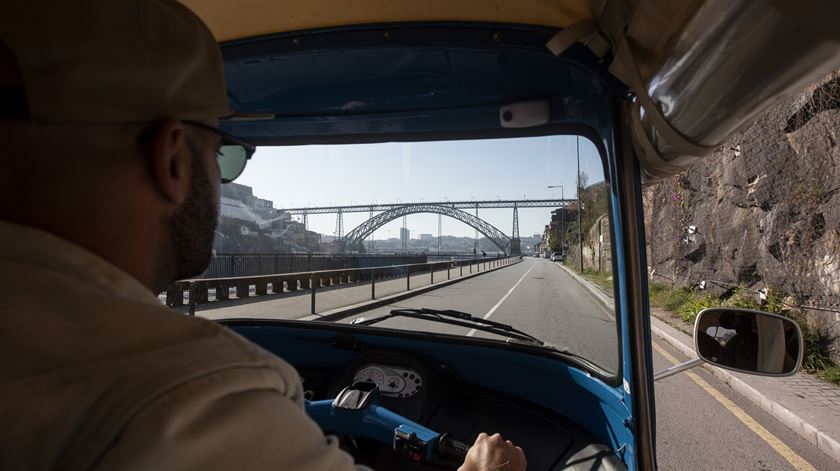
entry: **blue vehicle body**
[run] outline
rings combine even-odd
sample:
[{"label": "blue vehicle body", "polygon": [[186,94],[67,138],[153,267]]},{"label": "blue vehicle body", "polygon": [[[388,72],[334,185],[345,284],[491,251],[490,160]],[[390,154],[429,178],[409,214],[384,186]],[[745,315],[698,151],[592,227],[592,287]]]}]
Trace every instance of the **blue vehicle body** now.
[{"label": "blue vehicle body", "polygon": [[[222,44],[231,104],[240,111],[274,113],[274,120],[223,123],[227,132],[261,145],[284,145],[493,138],[541,135],[576,134],[592,140],[602,157],[610,198],[615,303],[621,359],[618,374],[610,375],[578,358],[533,347],[464,337],[315,322],[237,320],[224,322],[245,337],[284,358],[301,371],[340,372],[366,352],[396,352],[445,366],[457,382],[515,405],[536,410],[565,427],[578,427],[602,444],[629,469],[637,469],[638,436],[645,436],[645,446],[652,450],[654,418],[649,325],[641,315],[647,313],[643,237],[641,233],[639,171],[628,158],[620,110],[628,103],[626,87],[607,72],[605,64],[582,45],[573,45],[557,58],[544,47],[554,31],[546,28],[496,24],[424,23],[362,26],[274,35]],[[507,129],[500,125],[499,106],[529,100],[548,100],[551,120],[541,126]],[[345,421],[362,436],[381,436],[382,430],[348,415]],[[310,404],[312,416],[323,425],[328,424],[325,399]],[[544,446],[569,446],[565,437],[541,437]]]}]

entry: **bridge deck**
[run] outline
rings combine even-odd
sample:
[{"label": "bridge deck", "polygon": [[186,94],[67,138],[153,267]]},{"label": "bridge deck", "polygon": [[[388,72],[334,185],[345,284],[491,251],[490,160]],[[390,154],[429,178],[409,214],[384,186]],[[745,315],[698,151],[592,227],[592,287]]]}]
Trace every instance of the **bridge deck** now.
[{"label": "bridge deck", "polygon": [[361,212],[374,212],[389,211],[400,207],[409,206],[432,205],[446,206],[457,209],[476,209],[521,208],[530,208],[549,207],[554,208],[568,206],[575,203],[576,199],[554,199],[526,200],[498,200],[464,201],[421,202],[407,203],[391,203],[360,205],[313,207],[281,208],[275,209],[276,212],[284,212],[296,215],[301,215]]}]

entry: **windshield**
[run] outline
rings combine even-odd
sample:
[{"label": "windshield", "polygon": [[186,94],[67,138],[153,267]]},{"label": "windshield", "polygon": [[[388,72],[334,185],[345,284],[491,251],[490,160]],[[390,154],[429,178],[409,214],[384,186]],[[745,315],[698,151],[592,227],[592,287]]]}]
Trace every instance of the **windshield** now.
[{"label": "windshield", "polygon": [[[346,323],[379,317],[395,309],[418,308],[459,311],[513,327],[551,348],[561,349],[587,360],[610,375],[618,370],[617,330],[612,304],[610,230],[603,165],[595,146],[589,140],[569,135],[525,138],[369,144],[260,147],[236,183],[223,185],[213,258],[205,277],[216,278],[307,273],[300,278],[275,278],[263,291],[255,283],[247,294],[234,288],[218,297],[211,287],[206,303],[198,306],[197,315],[217,319],[230,317],[324,320]],[[393,317],[371,326],[503,340],[512,340],[505,332],[420,318]],[[580,281],[581,269],[600,280],[600,288]],[[342,315],[350,306],[366,308],[352,315]],[[245,303],[237,297],[254,296]]]}]

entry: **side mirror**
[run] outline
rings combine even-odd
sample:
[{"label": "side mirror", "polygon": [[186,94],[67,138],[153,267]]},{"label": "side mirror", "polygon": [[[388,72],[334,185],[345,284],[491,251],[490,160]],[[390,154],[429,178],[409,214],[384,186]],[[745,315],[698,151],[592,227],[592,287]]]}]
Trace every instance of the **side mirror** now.
[{"label": "side mirror", "polygon": [[699,357],[704,361],[726,369],[752,374],[770,376],[789,376],[795,374],[801,365],[804,347],[801,332],[797,323],[780,315],[746,309],[730,308],[709,308],[700,312],[697,316],[694,329],[695,349]]}]

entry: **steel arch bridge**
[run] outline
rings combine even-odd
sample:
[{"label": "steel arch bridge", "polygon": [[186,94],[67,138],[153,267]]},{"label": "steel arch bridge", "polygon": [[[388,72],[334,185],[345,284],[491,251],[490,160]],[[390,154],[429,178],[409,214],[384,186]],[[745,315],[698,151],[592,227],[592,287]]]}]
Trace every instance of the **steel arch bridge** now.
[{"label": "steel arch bridge", "polygon": [[342,248],[351,248],[363,242],[374,231],[391,221],[410,214],[423,213],[432,213],[439,214],[453,218],[471,226],[487,238],[502,251],[508,252],[511,247],[511,239],[496,227],[474,215],[453,207],[439,204],[413,204],[409,205],[398,206],[378,214],[356,227],[340,240],[338,245]]}]

